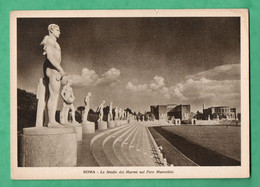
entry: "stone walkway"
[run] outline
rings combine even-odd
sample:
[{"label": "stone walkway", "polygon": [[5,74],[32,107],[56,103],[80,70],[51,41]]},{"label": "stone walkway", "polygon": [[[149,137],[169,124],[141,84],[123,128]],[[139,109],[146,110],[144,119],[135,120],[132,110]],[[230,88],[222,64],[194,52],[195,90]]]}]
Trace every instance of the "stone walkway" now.
[{"label": "stone walkway", "polygon": [[151,134],[146,126],[146,122],[137,122],[135,121],[124,125],[103,131],[98,131],[94,134],[88,134],[83,136],[83,141],[78,142],[78,162],[77,166],[159,166],[163,165],[158,148]]}]

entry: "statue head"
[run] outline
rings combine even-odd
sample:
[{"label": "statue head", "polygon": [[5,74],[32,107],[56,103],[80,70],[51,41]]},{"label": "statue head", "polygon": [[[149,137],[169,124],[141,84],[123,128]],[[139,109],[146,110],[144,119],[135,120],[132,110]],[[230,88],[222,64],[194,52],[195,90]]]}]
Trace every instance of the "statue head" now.
[{"label": "statue head", "polygon": [[68,78],[67,83],[69,86],[72,85],[72,81],[73,80],[69,79]]},{"label": "statue head", "polygon": [[88,92],[87,96],[91,96],[91,92]]},{"label": "statue head", "polygon": [[48,26],[48,30],[50,35],[52,35],[57,38],[59,38],[60,34],[61,34],[59,26],[55,24],[51,24],[49,25]]}]

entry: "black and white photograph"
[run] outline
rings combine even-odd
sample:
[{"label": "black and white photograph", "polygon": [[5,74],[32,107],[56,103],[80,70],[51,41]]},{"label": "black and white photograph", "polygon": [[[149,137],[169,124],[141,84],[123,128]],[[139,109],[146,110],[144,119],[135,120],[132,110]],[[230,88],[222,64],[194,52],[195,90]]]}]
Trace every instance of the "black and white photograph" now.
[{"label": "black and white photograph", "polygon": [[248,30],[248,11],[244,9],[218,9],[214,10],[121,10],[77,11],[11,11],[11,131],[11,171],[13,179],[50,179],[169,178],[242,178],[249,177],[249,67]]}]

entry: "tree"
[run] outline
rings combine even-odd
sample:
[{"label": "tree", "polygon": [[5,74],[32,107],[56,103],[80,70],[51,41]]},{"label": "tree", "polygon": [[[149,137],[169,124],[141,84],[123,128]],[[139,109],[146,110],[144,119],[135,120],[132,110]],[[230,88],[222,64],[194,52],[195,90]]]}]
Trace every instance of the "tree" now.
[{"label": "tree", "polygon": [[35,126],[36,118],[37,102],[36,95],[32,93],[25,91],[26,90],[17,89],[17,104],[18,130],[22,130],[24,128],[29,127],[33,127]]},{"label": "tree", "polygon": [[17,91],[17,99],[18,99],[17,101],[18,109],[27,110],[36,110],[37,108],[37,99],[35,94],[28,92],[24,90],[22,90],[18,88]]},{"label": "tree", "polygon": [[133,114],[132,110],[130,108],[127,108],[124,110],[130,114]]},{"label": "tree", "polygon": [[83,113],[85,109],[85,107],[83,106],[79,106],[77,109],[77,110],[80,114],[84,114]]}]

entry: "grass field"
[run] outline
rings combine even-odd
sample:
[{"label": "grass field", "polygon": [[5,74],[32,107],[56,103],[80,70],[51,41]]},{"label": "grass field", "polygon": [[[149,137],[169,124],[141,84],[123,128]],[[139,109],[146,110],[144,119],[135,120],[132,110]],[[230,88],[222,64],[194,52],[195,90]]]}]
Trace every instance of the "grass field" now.
[{"label": "grass field", "polygon": [[239,161],[241,160],[241,145],[240,126],[174,126],[170,127],[161,127],[164,129],[172,133],[182,137],[190,141],[212,150],[229,157]]}]

